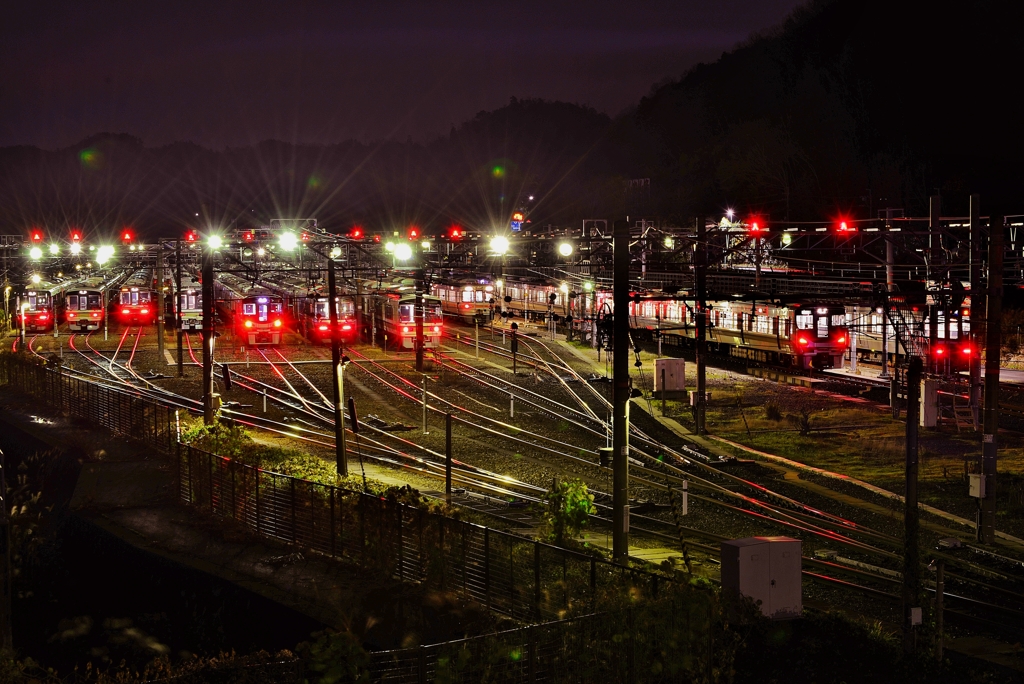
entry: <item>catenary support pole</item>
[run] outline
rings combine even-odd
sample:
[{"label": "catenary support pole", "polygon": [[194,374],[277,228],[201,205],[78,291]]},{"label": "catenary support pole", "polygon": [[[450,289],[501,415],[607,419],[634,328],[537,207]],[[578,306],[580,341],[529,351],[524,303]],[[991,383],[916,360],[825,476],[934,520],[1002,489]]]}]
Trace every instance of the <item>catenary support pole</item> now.
[{"label": "catenary support pole", "polygon": [[981,249],[983,237],[980,215],[980,195],[972,194],[970,200],[969,220],[970,224],[970,287],[971,295],[969,321],[971,330],[972,350],[969,369],[970,381],[970,401],[975,429],[981,425],[982,384],[981,379],[981,352],[985,339],[985,319],[986,299],[982,283],[982,266]]},{"label": "catenary support pole", "polygon": [[696,368],[695,426],[697,435],[706,435],[706,371],[707,349],[707,330],[706,273],[708,253],[705,218],[699,215],[696,220],[697,243],[694,259],[696,300],[695,304]]},{"label": "catenary support pole", "polygon": [[935,646],[935,659],[940,662],[943,660],[944,640],[944,559],[935,559],[936,579],[935,620],[936,639]]},{"label": "catenary support pole", "polygon": [[203,370],[203,392],[204,424],[213,425],[215,418],[213,380],[213,360],[212,349],[215,332],[214,319],[214,301],[215,297],[213,283],[214,274],[213,261],[213,249],[207,245],[202,245],[202,278],[203,342],[202,358]]},{"label": "catenary support pole", "polygon": [[445,494],[447,503],[451,505],[452,497],[452,459],[453,455],[452,444],[452,417],[451,413],[446,413],[446,423],[445,472]]},{"label": "catenary support pole", "polygon": [[904,617],[904,647],[907,652],[914,651],[916,644],[915,609],[920,610],[919,515],[918,506],[918,444],[919,404],[922,375],[922,360],[915,356],[910,363],[907,375],[907,412],[906,435],[905,486],[903,590],[902,597]]},{"label": "catenary support pole", "polygon": [[999,389],[1001,346],[1001,303],[1003,292],[1003,242],[1004,220],[1002,215],[991,214],[989,222],[989,242],[986,322],[986,356],[985,360],[982,470],[985,480],[984,495],[980,501],[981,508],[978,530],[978,541],[987,544],[994,544],[995,533],[999,406]]},{"label": "catenary support pole", "polygon": [[175,252],[175,299],[174,304],[176,331],[178,377],[183,377],[183,340],[182,317],[182,268],[181,241],[179,237],[176,241]]},{"label": "catenary support pole", "polygon": [[337,289],[335,265],[335,260],[331,257],[328,261],[328,303],[331,331],[331,344],[333,377],[335,436],[336,472],[343,477],[348,475],[348,471],[344,417],[343,375],[344,370],[341,357],[340,342],[338,334],[339,326],[337,304]]},{"label": "catenary support pole", "polygon": [[630,393],[629,360],[631,345],[629,334],[629,299],[630,291],[629,274],[630,260],[629,251],[630,231],[628,220],[614,223],[614,273],[613,298],[614,302],[613,369],[613,558],[618,564],[628,563],[629,545],[628,458],[629,404]]},{"label": "catenary support pole", "polygon": [[164,337],[165,299],[164,292],[165,287],[164,274],[164,256],[163,241],[160,241],[156,253],[156,278],[157,282],[156,289],[157,298],[156,305],[156,324],[159,364],[165,364],[164,355],[165,350]]},{"label": "catenary support pole", "polygon": [[422,373],[424,368],[424,346],[425,342],[424,333],[424,321],[425,313],[424,309],[423,292],[424,285],[423,276],[423,270],[417,272],[414,313],[416,334],[415,349],[415,368],[418,373]]}]

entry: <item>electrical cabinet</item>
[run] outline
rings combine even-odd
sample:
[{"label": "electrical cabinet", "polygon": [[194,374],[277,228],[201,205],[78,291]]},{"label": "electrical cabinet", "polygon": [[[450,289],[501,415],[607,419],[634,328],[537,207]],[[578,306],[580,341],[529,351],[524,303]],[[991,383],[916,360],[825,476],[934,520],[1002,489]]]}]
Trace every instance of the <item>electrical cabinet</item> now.
[{"label": "electrical cabinet", "polygon": [[721,576],[723,590],[735,592],[759,602],[763,614],[773,619],[785,619],[799,617],[802,611],[801,541],[788,537],[752,537],[723,542],[721,546]]},{"label": "electrical cabinet", "polygon": [[682,393],[686,391],[685,372],[685,360],[681,358],[662,358],[655,360],[655,392]]}]

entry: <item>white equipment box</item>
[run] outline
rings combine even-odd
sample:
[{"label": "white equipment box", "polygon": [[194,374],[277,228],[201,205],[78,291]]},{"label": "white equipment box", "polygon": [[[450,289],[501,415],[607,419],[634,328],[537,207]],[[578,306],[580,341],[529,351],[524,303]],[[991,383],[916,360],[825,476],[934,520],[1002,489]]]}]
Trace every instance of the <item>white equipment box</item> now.
[{"label": "white equipment box", "polygon": [[721,546],[721,578],[723,590],[735,592],[759,602],[762,613],[772,619],[786,619],[799,617],[802,612],[801,544],[799,540],[787,537],[752,537],[723,542]]}]

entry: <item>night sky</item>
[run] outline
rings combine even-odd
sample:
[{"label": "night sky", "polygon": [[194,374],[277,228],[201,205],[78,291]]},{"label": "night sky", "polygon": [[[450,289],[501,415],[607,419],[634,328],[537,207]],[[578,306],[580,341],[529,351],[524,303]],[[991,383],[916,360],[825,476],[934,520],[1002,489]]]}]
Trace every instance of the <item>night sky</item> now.
[{"label": "night sky", "polygon": [[712,61],[750,35],[780,23],[798,0],[653,0],[649,2],[395,2],[336,3],[332,2],[100,2],[66,3],[28,2],[7,5],[0,27],[0,146],[27,144],[51,149],[71,145],[94,133],[108,131],[140,136],[148,147],[184,139],[215,148],[247,144],[270,138],[303,143],[332,143],[352,138],[367,141],[389,138],[428,141],[481,111],[501,107],[512,97],[535,97],[588,104],[613,116],[638,102],[654,83],[676,77],[698,61]]}]

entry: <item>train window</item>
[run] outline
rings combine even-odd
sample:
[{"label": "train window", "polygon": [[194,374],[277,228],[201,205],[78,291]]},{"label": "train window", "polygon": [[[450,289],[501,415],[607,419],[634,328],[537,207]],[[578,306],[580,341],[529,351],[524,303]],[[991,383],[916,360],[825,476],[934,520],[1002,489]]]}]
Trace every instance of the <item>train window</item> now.
[{"label": "train window", "polygon": [[462,302],[472,302],[474,294],[472,290],[463,290],[462,295]]},{"label": "train window", "polygon": [[270,304],[270,311],[274,313],[281,313],[283,310],[283,303],[279,302],[274,302]]},{"label": "train window", "polygon": [[100,295],[96,294],[89,294],[88,297],[88,301],[87,308],[100,308]]},{"label": "train window", "polygon": [[475,293],[475,301],[479,303],[484,301],[484,292],[478,289]]},{"label": "train window", "polygon": [[78,295],[69,295],[68,300],[68,308],[74,310],[79,310],[79,299]]},{"label": "train window", "polygon": [[415,321],[414,312],[415,304],[403,304],[399,306],[399,321],[402,323],[411,323]]},{"label": "train window", "polygon": [[813,315],[810,311],[805,313],[801,313],[796,316],[796,325],[798,330],[807,330],[813,328]]},{"label": "train window", "polygon": [[833,314],[831,317],[831,325],[834,327],[844,327],[846,324],[846,314]]},{"label": "train window", "polygon": [[817,330],[816,334],[818,338],[828,338],[828,316],[819,316],[817,323]]},{"label": "train window", "polygon": [[139,298],[139,303],[147,303],[151,302],[152,293],[148,291],[138,292]]},{"label": "train window", "polygon": [[882,319],[881,315],[873,314],[871,316],[871,322],[873,333],[878,334],[882,334]]},{"label": "train window", "polygon": [[256,307],[255,303],[244,303],[243,306],[243,315],[251,316],[256,314]]}]

